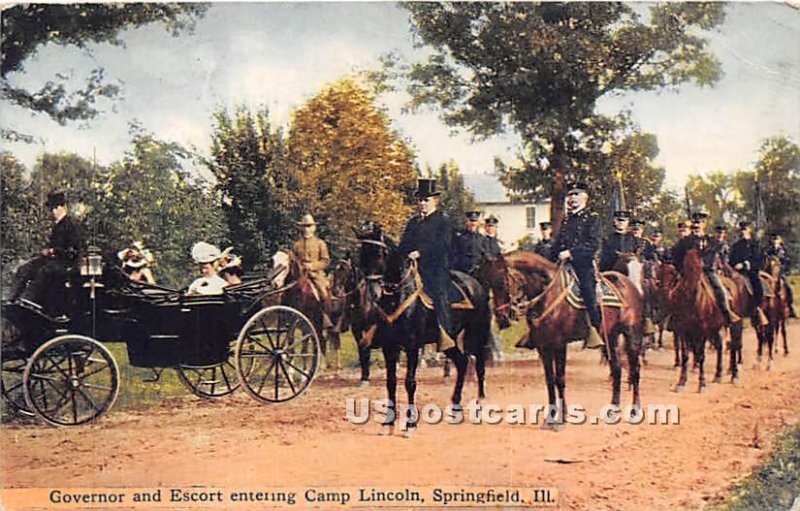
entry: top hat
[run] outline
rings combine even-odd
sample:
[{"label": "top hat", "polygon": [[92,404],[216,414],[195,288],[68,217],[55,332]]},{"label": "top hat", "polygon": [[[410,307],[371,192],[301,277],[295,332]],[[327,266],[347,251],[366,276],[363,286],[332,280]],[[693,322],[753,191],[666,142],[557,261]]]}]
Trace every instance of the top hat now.
[{"label": "top hat", "polygon": [[46,202],[46,206],[51,209],[62,205],[66,205],[66,200],[64,192],[54,192],[48,194]]},{"label": "top hat", "polygon": [[314,218],[311,214],[307,213],[301,217],[300,221],[296,222],[297,225],[303,227],[307,226],[316,225],[315,219]]},{"label": "top hat", "polygon": [[418,181],[418,187],[414,194],[418,198],[425,198],[433,196],[439,196],[440,192],[435,188],[437,188],[436,183],[437,183],[436,179],[420,178]]}]

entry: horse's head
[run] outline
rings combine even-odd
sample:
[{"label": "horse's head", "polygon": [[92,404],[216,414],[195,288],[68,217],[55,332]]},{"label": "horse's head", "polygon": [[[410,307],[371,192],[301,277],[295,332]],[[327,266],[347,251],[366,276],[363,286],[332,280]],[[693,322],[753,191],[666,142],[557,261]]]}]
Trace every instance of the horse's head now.
[{"label": "horse's head", "polygon": [[501,254],[496,257],[486,258],[481,260],[475,273],[476,278],[487,290],[491,290],[493,296],[494,312],[498,325],[502,329],[508,328],[515,317],[515,311],[513,307],[513,298],[521,294],[520,283],[514,276],[505,257]]},{"label": "horse's head", "polygon": [[402,271],[402,263],[396,246],[379,225],[371,221],[360,228],[356,233],[360,245],[359,262],[358,269],[364,277],[367,285],[367,300],[373,303],[380,301],[383,297],[386,283],[393,284],[399,282]]},{"label": "horse's head", "polygon": [[695,282],[699,279],[703,269],[703,262],[701,253],[698,249],[692,248],[686,252],[683,262],[683,275],[688,282]]},{"label": "horse's head", "polygon": [[331,292],[333,297],[341,297],[353,292],[357,286],[357,274],[356,269],[349,257],[337,261],[331,274]]},{"label": "horse's head", "polygon": [[781,274],[781,264],[780,260],[777,256],[771,255],[766,258],[764,265],[764,270],[772,276],[773,278],[778,279]]},{"label": "horse's head", "polygon": [[658,290],[668,291],[674,288],[677,283],[679,276],[677,269],[674,265],[665,263],[663,263],[656,266],[655,271],[655,284]]}]

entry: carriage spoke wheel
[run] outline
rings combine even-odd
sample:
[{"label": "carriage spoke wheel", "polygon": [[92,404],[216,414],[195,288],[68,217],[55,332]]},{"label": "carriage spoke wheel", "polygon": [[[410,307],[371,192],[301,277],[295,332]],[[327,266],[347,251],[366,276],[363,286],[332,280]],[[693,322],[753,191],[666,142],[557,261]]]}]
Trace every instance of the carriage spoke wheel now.
[{"label": "carriage spoke wheel", "polygon": [[25,359],[6,359],[4,355],[2,362],[2,379],[0,386],[4,403],[12,410],[17,413],[28,416],[34,415],[28,407],[25,400],[24,389],[24,372],[27,362]]},{"label": "carriage spoke wheel", "polygon": [[118,366],[110,352],[98,342],[90,338],[76,335],[65,335],[49,340],[34,352],[24,372],[24,392],[27,405],[32,412],[44,421],[57,426],[74,426],[92,422],[112,407],[118,395],[120,378]]},{"label": "carriage spoke wheel", "polygon": [[249,319],[241,331],[236,346],[236,363],[240,379],[246,392],[254,398],[265,403],[275,403],[286,402],[299,396],[308,389],[318,372],[321,360],[321,350],[318,336],[312,324],[307,317],[295,309],[284,306],[273,306],[261,310]]},{"label": "carriage spoke wheel", "polygon": [[229,354],[229,358],[221,364],[206,366],[179,365],[176,369],[180,380],[191,392],[200,397],[208,399],[220,398],[229,395],[239,388],[240,382],[234,362],[234,351],[231,347]]}]

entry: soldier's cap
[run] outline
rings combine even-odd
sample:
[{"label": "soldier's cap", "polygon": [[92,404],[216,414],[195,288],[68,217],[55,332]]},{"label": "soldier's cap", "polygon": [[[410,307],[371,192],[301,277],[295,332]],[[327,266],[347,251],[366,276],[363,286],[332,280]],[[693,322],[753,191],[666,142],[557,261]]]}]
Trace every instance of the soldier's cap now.
[{"label": "soldier's cap", "polygon": [[465,214],[466,218],[471,221],[478,221],[480,217],[481,212],[476,210],[472,210],[474,211],[467,211]]},{"label": "soldier's cap", "polygon": [[488,225],[496,225],[499,223],[499,219],[494,216],[495,215],[491,215],[486,219],[485,223]]},{"label": "soldier's cap", "polygon": [[225,253],[221,252],[219,248],[214,245],[204,242],[199,242],[194,244],[191,250],[192,259],[198,264],[202,264],[213,263],[229,253],[232,248],[233,247],[226,249]]},{"label": "soldier's cap", "polygon": [[704,221],[708,218],[708,214],[706,212],[700,211],[696,211],[692,213],[691,218],[692,222],[697,222]]},{"label": "soldier's cap", "polygon": [[588,188],[586,183],[582,181],[576,181],[567,186],[567,195],[579,193],[588,193]]},{"label": "soldier's cap", "polygon": [[715,232],[727,232],[727,227],[724,225],[720,224],[715,226]]},{"label": "soldier's cap", "polygon": [[644,226],[644,222],[642,220],[638,219],[632,219],[630,223],[630,227],[633,229],[640,229]]},{"label": "soldier's cap", "polygon": [[657,228],[654,228],[651,232],[650,236],[651,238],[662,237],[663,233],[661,229]]},{"label": "soldier's cap", "polygon": [[316,223],[314,218],[311,214],[305,213],[298,222],[296,222],[297,225],[303,227],[309,226],[316,225]]},{"label": "soldier's cap", "polygon": [[615,210],[613,213],[613,217],[616,219],[629,219],[631,216],[631,212],[627,210]]},{"label": "soldier's cap", "polygon": [[541,222],[539,223],[540,229],[545,230],[543,229],[548,229],[552,228],[552,223],[548,221],[544,221],[546,222]]},{"label": "soldier's cap", "polygon": [[440,192],[436,190],[437,186],[437,182],[436,179],[424,178],[420,178],[418,181],[418,185],[417,189],[413,195],[417,198],[425,198],[433,196],[439,196]]},{"label": "soldier's cap", "polygon": [[54,192],[48,194],[46,202],[46,206],[50,209],[57,207],[57,206],[66,205],[66,198],[64,192]]},{"label": "soldier's cap", "polygon": [[740,221],[738,224],[740,230],[744,230],[749,228],[751,224],[749,221]]},{"label": "soldier's cap", "polygon": [[684,221],[682,221],[678,223],[676,227],[679,229],[683,229],[687,227],[687,223]]}]

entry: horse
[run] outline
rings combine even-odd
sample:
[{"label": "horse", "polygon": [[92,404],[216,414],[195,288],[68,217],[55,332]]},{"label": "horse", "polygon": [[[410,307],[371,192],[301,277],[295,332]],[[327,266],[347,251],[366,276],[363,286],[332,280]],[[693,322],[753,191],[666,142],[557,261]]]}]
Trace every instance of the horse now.
[{"label": "horse", "polygon": [[[676,268],[672,265],[663,264],[659,269],[658,280],[666,298],[671,318],[671,326],[682,343],[681,350],[681,374],[674,390],[679,393],[685,387],[687,380],[688,353],[690,349],[699,370],[698,392],[705,392],[706,382],[704,369],[705,355],[705,343],[708,339],[717,351],[717,364],[714,380],[715,384],[722,381],[723,355],[720,331],[725,325],[724,317],[714,298],[714,294],[708,279],[703,273],[703,263],[700,251],[696,249],[690,249],[685,255],[683,263],[684,268],[683,275],[679,276]],[[731,382],[737,383],[739,378],[737,354],[742,343],[743,321],[738,316],[730,328],[731,335],[730,346],[730,366]],[[747,295],[742,290],[741,285],[726,277],[720,278],[731,296],[731,308],[733,313],[740,316],[747,308]]]},{"label": "horse", "polygon": [[371,349],[362,345],[363,336],[370,326],[368,318],[363,314],[366,297],[366,280],[349,256],[336,262],[331,275],[331,287],[332,309],[330,316],[334,327],[330,332],[333,343],[340,346],[339,335],[348,330],[352,331],[357,347],[361,372],[360,381],[360,386],[369,385]]},{"label": "horse", "polygon": [[764,345],[768,346],[768,357],[767,370],[771,370],[773,363],[773,356],[775,340],[779,334],[783,335],[784,354],[788,356],[788,344],[786,338],[786,322],[787,312],[785,291],[781,277],[781,266],[778,257],[771,256],[766,259],[763,269],[759,274],[759,279],[764,288],[762,300],[759,306],[766,320],[755,327],[757,335],[757,359],[754,365],[754,369],[760,369]]},{"label": "horse", "polygon": [[[564,284],[566,276],[571,270],[566,263],[555,264],[534,253],[519,251],[484,261],[477,271],[478,280],[493,291],[494,309],[499,327],[509,327],[514,309],[525,316],[529,328],[528,343],[521,341],[517,347],[530,347],[531,342],[539,349],[547,383],[550,411],[543,427],[557,431],[563,424],[566,407],[565,390],[566,385],[565,376],[567,345],[570,341],[585,338],[588,330],[588,323],[584,310],[574,307],[567,298],[570,290]],[[630,382],[633,392],[633,412],[641,408],[639,384],[640,376],[640,359],[643,346],[641,333],[642,321],[642,297],[630,280],[617,272],[604,272],[603,276],[619,298],[621,307],[613,307],[603,304],[603,333],[607,341],[607,351],[612,379],[612,404],[619,407],[621,386],[621,360],[623,350],[627,356]],[[617,342],[620,335],[625,339],[623,343]],[[556,388],[560,397],[556,401]]]},{"label": "horse", "polygon": [[[366,278],[368,298],[363,312],[372,324],[363,337],[366,345],[376,342],[380,345],[386,364],[387,379],[386,383],[389,400],[388,412],[381,431],[383,435],[392,433],[395,425],[396,407],[397,366],[401,349],[405,350],[407,359],[405,386],[408,398],[408,407],[406,415],[406,436],[412,436],[418,421],[415,402],[416,375],[422,347],[427,344],[441,343],[439,326],[434,311],[425,304],[430,303],[423,288],[416,261],[404,260],[396,244],[377,227],[359,233],[360,251],[359,266]],[[469,305],[451,309],[451,318],[458,334],[455,347],[442,347],[446,356],[453,361],[457,374],[451,399],[453,414],[463,413],[461,402],[469,355],[475,355],[479,400],[485,398],[485,368],[490,339],[490,313],[487,294],[475,279],[463,273],[451,272],[460,284]]]}]

